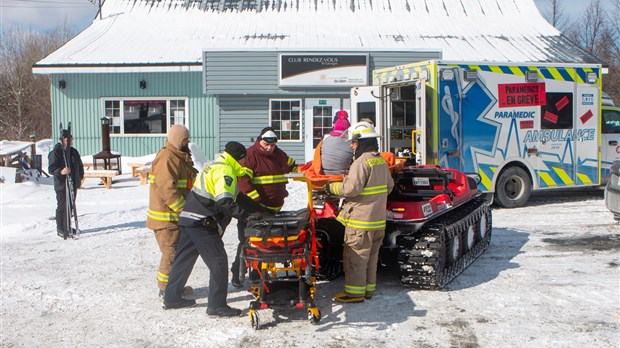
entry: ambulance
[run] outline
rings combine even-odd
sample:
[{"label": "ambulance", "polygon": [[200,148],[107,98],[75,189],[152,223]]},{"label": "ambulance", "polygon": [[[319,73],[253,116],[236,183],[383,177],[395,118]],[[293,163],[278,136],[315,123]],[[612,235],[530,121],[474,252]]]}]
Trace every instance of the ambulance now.
[{"label": "ambulance", "polygon": [[432,164],[474,174],[479,177],[479,189],[483,191],[500,206],[510,208],[525,205],[533,190],[591,186],[598,186],[601,181],[601,66],[593,64],[501,63],[432,60],[375,70],[372,75],[372,86],[356,87],[351,90],[351,118],[353,122],[365,119],[372,121],[382,136],[380,142],[381,150],[396,153],[396,159],[414,161],[419,164]]}]

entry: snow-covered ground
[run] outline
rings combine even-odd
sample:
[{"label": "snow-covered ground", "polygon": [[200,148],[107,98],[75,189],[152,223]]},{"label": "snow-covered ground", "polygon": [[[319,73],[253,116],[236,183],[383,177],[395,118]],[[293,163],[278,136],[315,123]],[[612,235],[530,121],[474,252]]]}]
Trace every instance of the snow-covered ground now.
[{"label": "snow-covered ground", "polygon": [[[253,331],[247,316],[228,319],[214,319],[205,315],[209,272],[199,258],[190,280],[198,305],[194,308],[164,311],[157,296],[156,277],[159,251],[152,232],[145,227],[149,187],[139,185],[139,180],[124,174],[115,179],[111,189],[107,190],[94,179],[87,179],[77,198],[81,239],[65,241],[56,236],[54,221],[50,220],[56,205],[51,178],[11,185],[0,185],[1,215],[1,265],[0,345],[4,347],[195,347],[548,347],[618,347],[620,343],[620,228],[604,205],[602,189],[538,193],[525,208],[493,211],[493,238],[488,250],[443,291],[415,291],[402,287],[393,274],[381,274],[376,296],[362,304],[340,304],[330,301],[333,293],[342,289],[343,279],[317,283],[317,301],[323,316],[319,326],[311,325],[300,310],[273,314],[271,310],[258,311],[263,325],[261,330]],[[229,286],[229,304],[246,312],[252,295]],[[291,194],[286,203],[290,210],[304,205],[305,187],[291,184]],[[234,222],[224,236],[230,262],[237,242]],[[146,159],[122,157],[124,164]]]}]

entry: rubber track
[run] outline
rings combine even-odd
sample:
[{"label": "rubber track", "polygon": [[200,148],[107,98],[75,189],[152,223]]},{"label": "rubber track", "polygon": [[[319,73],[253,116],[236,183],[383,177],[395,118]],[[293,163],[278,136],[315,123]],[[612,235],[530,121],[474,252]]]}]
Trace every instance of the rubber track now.
[{"label": "rubber track", "polygon": [[[398,243],[398,262],[400,271],[401,283],[408,287],[420,289],[433,290],[441,289],[458,275],[480,255],[484,252],[490,243],[492,228],[492,214],[488,203],[483,197],[479,197],[423,226],[418,233],[402,237]],[[474,246],[453,263],[445,267],[447,262],[446,252],[450,243],[457,234],[461,234],[461,246],[466,244],[462,242],[465,238],[468,226],[473,224],[476,233],[479,227],[479,223],[483,214],[486,215],[487,234],[481,241],[476,234]]]}]

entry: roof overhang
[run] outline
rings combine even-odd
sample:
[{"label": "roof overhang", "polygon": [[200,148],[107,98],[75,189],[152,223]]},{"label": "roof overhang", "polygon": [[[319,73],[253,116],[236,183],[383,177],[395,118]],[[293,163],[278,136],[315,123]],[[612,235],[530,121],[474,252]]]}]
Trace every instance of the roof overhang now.
[{"label": "roof overhang", "polygon": [[116,64],[108,65],[94,64],[90,65],[86,64],[76,65],[43,65],[35,64],[32,70],[34,74],[49,74],[70,73],[74,74],[87,73],[125,73],[148,72],[202,72],[202,63],[173,63],[171,64]]}]

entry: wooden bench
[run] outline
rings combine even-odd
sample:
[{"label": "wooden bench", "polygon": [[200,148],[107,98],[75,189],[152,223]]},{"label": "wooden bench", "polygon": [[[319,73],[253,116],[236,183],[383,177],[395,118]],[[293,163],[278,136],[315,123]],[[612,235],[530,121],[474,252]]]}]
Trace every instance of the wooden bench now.
[{"label": "wooden bench", "polygon": [[110,189],[112,184],[112,178],[118,175],[118,172],[115,170],[85,170],[84,177],[82,181],[82,185],[86,178],[99,178],[104,185],[105,185],[107,189]]},{"label": "wooden bench", "polygon": [[140,168],[141,170],[142,168],[150,165],[150,162],[146,163],[131,162],[126,165],[130,167],[132,171],[132,176],[130,177],[138,177],[142,174],[139,173]]},{"label": "wooden bench", "polygon": [[148,178],[150,171],[150,166],[144,166],[140,168],[135,169],[140,178],[140,185],[144,185],[148,184],[149,181]]}]

